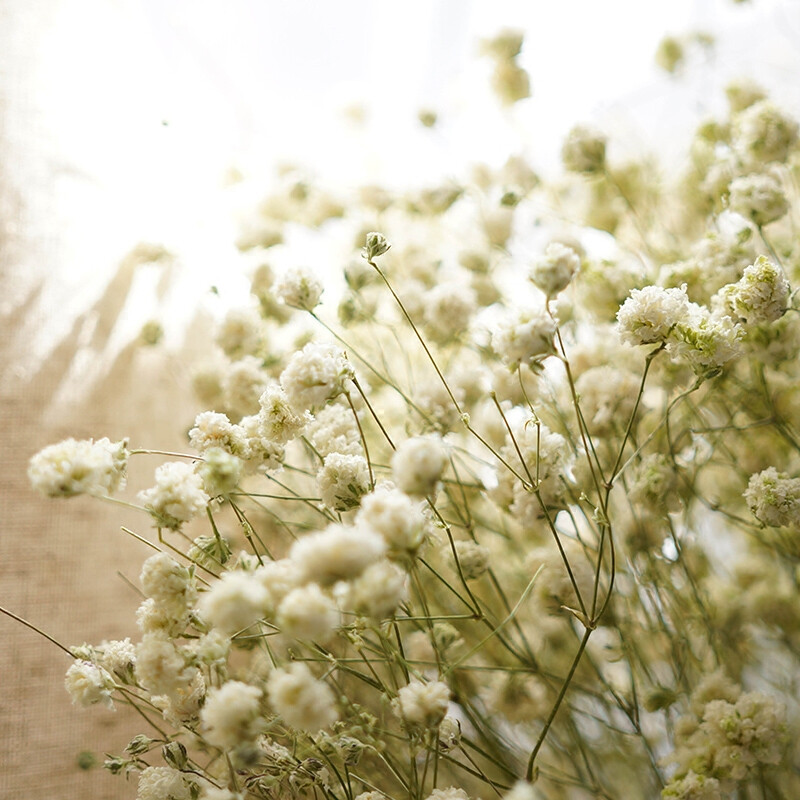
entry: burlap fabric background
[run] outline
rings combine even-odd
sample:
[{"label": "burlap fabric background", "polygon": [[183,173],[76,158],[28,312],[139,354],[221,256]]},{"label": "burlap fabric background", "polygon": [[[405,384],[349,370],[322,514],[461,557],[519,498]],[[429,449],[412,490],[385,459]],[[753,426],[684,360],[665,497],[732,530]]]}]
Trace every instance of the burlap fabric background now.
[{"label": "burlap fabric background", "polygon": [[[41,364],[33,364],[27,346],[37,332],[53,324],[60,312],[57,296],[44,304],[42,287],[61,264],[62,232],[54,215],[59,178],[69,166],[59,162],[48,130],[41,125],[34,85],[41,38],[64,3],[46,1],[0,4],[0,155],[3,164],[0,185],[0,561],[0,603],[67,645],[136,636],[134,612],[141,599],[121,575],[135,584],[148,549],[120,531],[121,524],[150,536],[144,515],[81,497],[60,501],[39,497],[29,488],[26,473],[28,458],[43,446],[67,437],[126,437],[139,446],[178,448],[182,445],[178,420],[193,418],[184,359],[161,350],[131,344],[100,371],[100,380],[84,388],[71,370],[77,359],[101,360],[131,284],[132,268],[124,264],[98,301],[67,327],[69,332]],[[73,708],[62,684],[70,659],[53,644],[2,614],[0,619],[0,799],[13,800],[46,797],[55,800],[128,798],[136,795],[136,782],[112,776],[100,767],[104,752],[120,753],[133,735],[146,729],[131,709]],[[144,456],[135,463],[124,498],[149,485],[160,458]],[[79,754],[93,752],[98,764],[87,771],[78,766]],[[113,260],[101,284],[115,274]]]}]

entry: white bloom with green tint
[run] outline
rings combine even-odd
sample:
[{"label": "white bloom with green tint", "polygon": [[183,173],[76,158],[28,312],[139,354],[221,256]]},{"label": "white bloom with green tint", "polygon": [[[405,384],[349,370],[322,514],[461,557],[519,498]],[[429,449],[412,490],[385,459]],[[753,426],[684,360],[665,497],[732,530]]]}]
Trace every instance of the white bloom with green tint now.
[{"label": "white bloom with green tint", "polygon": [[31,458],[28,469],[28,476],[32,486],[43,494],[52,497],[69,497],[81,494],[107,495],[124,486],[128,457],[127,440],[112,443],[109,439],[103,438],[97,441],[68,439],[44,448]]},{"label": "white bloom with green tint", "polygon": [[210,498],[203,488],[202,478],[195,472],[193,465],[183,462],[168,462],[155,469],[155,486],[139,493],[138,498],[155,520],[156,526],[177,530],[184,522],[188,521],[204,511],[209,503]]}]

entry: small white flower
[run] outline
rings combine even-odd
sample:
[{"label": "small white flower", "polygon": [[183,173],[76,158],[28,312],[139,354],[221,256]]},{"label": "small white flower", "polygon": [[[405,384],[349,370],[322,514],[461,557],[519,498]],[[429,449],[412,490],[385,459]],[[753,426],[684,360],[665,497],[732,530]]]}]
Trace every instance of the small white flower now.
[{"label": "small white flower", "polygon": [[370,485],[368,466],[364,457],[360,455],[347,455],[336,453],[332,453],[324,458],[324,463],[317,475],[317,480],[320,491],[322,502],[329,508],[336,511],[344,511],[357,507],[360,502],[361,497],[369,491]]},{"label": "small white flower", "polygon": [[68,669],[65,678],[65,687],[72,698],[73,704],[85,707],[99,703],[102,703],[113,710],[114,704],[111,696],[114,689],[114,680],[107,670],[89,661],[77,660]]},{"label": "small white flower", "polygon": [[316,679],[304,663],[295,663],[284,669],[277,669],[271,673],[267,682],[267,691],[269,700],[274,709],[283,719],[286,724],[294,728],[314,733],[333,724],[339,716],[335,706],[335,696],[326,684]]},{"label": "small white flower", "polygon": [[586,126],[578,125],[571,130],[563,144],[561,154],[565,168],[570,171],[584,173],[594,173],[603,171],[605,165],[606,139],[604,135]]},{"label": "small white flower", "polygon": [[204,511],[210,499],[203,489],[202,479],[194,470],[193,465],[183,462],[167,462],[156,469],[155,476],[156,486],[141,492],[138,496],[139,500],[151,514],[155,520],[157,526],[177,530],[181,525]]},{"label": "small white flower", "polygon": [[213,447],[220,448],[233,455],[241,455],[244,449],[241,431],[225,414],[209,411],[197,415],[194,426],[189,432],[190,445],[202,453]]},{"label": "small white flower", "polygon": [[441,439],[437,436],[425,436],[407,439],[398,446],[392,458],[392,473],[397,486],[407,494],[414,496],[428,496],[434,494],[447,464],[447,455]]},{"label": "small white flower", "polygon": [[275,288],[275,295],[288,306],[299,309],[311,311],[318,305],[323,289],[322,283],[307,268],[297,267],[286,272],[282,277]]},{"label": "small white flower", "polygon": [[777,527],[800,527],[800,480],[778,472],[773,466],[751,476],[744,497],[751,511],[757,519],[766,525]]},{"label": "small white flower", "polygon": [[212,584],[211,588],[200,597],[199,608],[201,616],[214,628],[225,634],[232,634],[245,629],[265,616],[268,609],[269,599],[266,589],[254,575],[241,571],[229,571],[222,574],[220,580]]},{"label": "small white flower", "polygon": [[304,582],[316,582],[323,586],[329,586],[340,580],[348,580],[360,575],[366,567],[383,556],[385,549],[384,541],[375,533],[356,527],[333,524],[323,531],[307,535],[295,542],[290,551],[290,558],[297,566]]},{"label": "small white flower", "polygon": [[181,565],[163,551],[148,558],[143,565],[140,578],[145,595],[155,600],[158,607],[165,615],[177,620],[185,618],[195,603],[197,596],[193,580],[188,569]]},{"label": "small white flower", "polygon": [[466,580],[473,580],[478,578],[486,572],[489,566],[489,549],[475,542],[467,540],[455,542],[455,546],[462,573]]},{"label": "small white flower", "polygon": [[409,725],[417,725],[429,728],[436,728],[446,715],[450,696],[450,691],[447,685],[440,681],[435,681],[424,683],[415,680],[398,691],[398,695],[392,703],[395,713]]},{"label": "small white flower", "polygon": [[424,539],[426,522],[419,501],[415,501],[398,489],[389,487],[384,484],[378,487],[371,493],[363,497],[356,519],[357,523],[379,534],[391,550],[413,554],[418,550]]},{"label": "small white flower", "polygon": [[297,639],[311,640],[323,643],[329,639],[339,622],[339,616],[330,598],[324,594],[317,584],[311,583],[288,592],[279,605],[276,616],[276,622],[281,631]]},{"label": "small white flower", "polygon": [[309,414],[305,413],[301,415],[296,414],[289,404],[286,394],[279,384],[275,383],[269,385],[259,399],[260,409],[258,416],[262,436],[275,442],[284,444],[293,439],[301,433],[311,418]]},{"label": "small white flower", "polygon": [[580,267],[580,256],[570,247],[558,242],[553,242],[547,246],[544,255],[535,261],[530,274],[531,281],[549,298],[553,297],[566,288]]},{"label": "small white flower", "polygon": [[407,595],[406,574],[390,561],[382,560],[367,567],[362,574],[349,583],[341,596],[341,605],[343,609],[367,616],[377,620],[382,620],[393,616],[401,603],[405,601]]},{"label": "small white flower", "polygon": [[210,689],[206,696],[206,701],[200,713],[200,717],[205,739],[211,744],[222,749],[231,749],[245,743],[254,741],[260,732],[263,722],[260,712],[260,701],[262,693],[259,688],[240,681],[229,681],[220,687]]},{"label": "small white flower", "polygon": [[31,458],[28,469],[28,476],[32,486],[43,494],[52,497],[69,497],[80,494],[107,495],[124,485],[128,457],[127,440],[112,443],[109,439],[104,438],[97,441],[68,439],[44,448]]},{"label": "small white flower", "polygon": [[251,355],[256,355],[264,344],[264,336],[263,323],[258,313],[254,309],[245,308],[229,310],[217,331],[216,342],[229,358],[234,360]]},{"label": "small white flower", "polygon": [[190,800],[191,796],[190,786],[180,771],[167,767],[146,767],[139,776],[137,800]]},{"label": "small white flower", "polygon": [[521,364],[526,364],[533,369],[537,368],[543,360],[555,352],[554,339],[557,324],[545,309],[524,308],[511,310],[498,322],[491,336],[492,349],[500,356],[503,363],[511,369],[515,369]]},{"label": "small white flower", "polygon": [[785,312],[789,302],[790,286],[783,270],[764,256],[759,256],[753,265],[747,267],[738,283],[724,286],[712,301],[724,313],[728,313],[750,325],[767,324],[777,321]]},{"label": "small white flower", "polygon": [[648,286],[641,289],[634,289],[619,310],[617,314],[618,328],[622,341],[633,345],[662,343],[666,341],[675,326],[686,319],[689,312],[689,302],[686,292],[686,287],[665,289],[658,286]]},{"label": "small white flower", "polygon": [[737,178],[731,182],[729,190],[730,194],[729,205],[732,210],[750,220],[758,226],[764,226],[783,217],[789,209],[789,203],[780,181],[773,175],[767,172],[753,174]]},{"label": "small white flower", "polygon": [[756,165],[774,162],[785,162],[797,141],[798,133],[798,125],[796,121],[785,114],[769,100],[762,100],[750,105],[734,118],[732,143],[735,151],[748,165]]},{"label": "small white flower", "polygon": [[197,675],[197,669],[187,663],[189,658],[166,633],[160,632],[144,633],[141,643],[137,644],[135,672],[138,680],[152,695],[163,695],[176,696],[180,693],[187,691]]},{"label": "small white flower", "polygon": [[293,355],[280,377],[280,381],[291,407],[298,414],[321,407],[345,391],[353,374],[353,370],[341,349],[333,345],[310,342],[300,351]]}]

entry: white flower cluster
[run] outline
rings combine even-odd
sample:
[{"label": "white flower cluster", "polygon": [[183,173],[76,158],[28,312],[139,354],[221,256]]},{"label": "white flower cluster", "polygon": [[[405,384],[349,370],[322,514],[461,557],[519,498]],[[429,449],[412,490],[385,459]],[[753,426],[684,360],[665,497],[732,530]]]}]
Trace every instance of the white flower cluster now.
[{"label": "white flower cluster", "polygon": [[580,268],[580,257],[574,249],[558,242],[554,242],[548,245],[543,255],[535,261],[530,273],[530,280],[549,298],[553,297],[567,287]]},{"label": "white flower cluster", "polygon": [[333,345],[311,342],[300,351],[294,354],[280,376],[280,382],[290,405],[297,415],[321,407],[347,390],[349,382],[353,375],[353,370],[340,348]]},{"label": "white flower cluster", "polygon": [[306,268],[298,267],[286,272],[279,281],[275,288],[275,295],[288,306],[298,309],[312,311],[318,304],[323,291],[323,285],[313,273]]},{"label": "white flower cluster", "polygon": [[758,226],[764,226],[779,219],[785,215],[789,208],[788,200],[780,182],[775,175],[766,172],[748,175],[737,178],[731,182],[729,189],[730,195],[729,203],[731,209],[750,220]]},{"label": "white flower cluster", "polygon": [[231,680],[220,687],[209,689],[200,717],[206,739],[211,744],[222,749],[232,749],[244,743],[254,741],[260,732],[263,724],[260,711],[261,690],[254,686],[239,681]]},{"label": "white flower cluster", "polygon": [[338,718],[334,694],[326,684],[316,679],[307,666],[301,663],[295,663],[284,669],[278,669],[272,672],[267,682],[267,691],[270,703],[287,725],[310,733],[314,733],[333,724]]},{"label": "white flower cluster", "polygon": [[787,475],[779,472],[772,466],[751,476],[744,497],[753,515],[763,524],[776,527],[787,527],[800,528],[800,478],[791,478]]},{"label": "white flower cluster", "polygon": [[717,373],[721,367],[741,353],[740,341],[743,332],[739,325],[726,314],[713,312],[705,307],[688,301],[685,284],[679,289],[648,286],[640,290],[635,288],[617,313],[617,325],[622,341],[632,345],[659,344],[666,346],[668,352],[677,360],[686,363],[700,376],[708,377]]},{"label": "white flower cluster", "polygon": [[325,457],[323,465],[317,475],[317,479],[323,503],[329,508],[336,511],[347,511],[358,506],[362,497],[370,490],[370,478],[366,459],[360,455],[349,455],[337,453],[332,453]]},{"label": "white flower cluster", "polygon": [[533,369],[537,368],[543,360],[555,352],[554,343],[556,324],[553,318],[543,309],[524,308],[509,311],[492,332],[491,340],[493,349],[510,369],[515,369],[521,364],[525,364]]},{"label": "white flower cluster", "polygon": [[440,438],[435,436],[426,436],[407,439],[399,445],[392,457],[392,473],[397,486],[405,493],[412,496],[428,496],[434,494],[445,469],[447,461],[446,451]]},{"label": "white flower cluster", "polygon": [[782,269],[765,256],[759,256],[754,263],[746,268],[739,282],[723,287],[713,301],[727,313],[750,326],[775,322],[783,316],[788,305],[790,289],[788,281]]},{"label": "white flower cluster", "polygon": [[106,669],[89,661],[81,660],[76,660],[67,671],[65,679],[65,686],[74,703],[85,707],[99,703],[102,703],[113,710],[112,693],[115,687],[113,678]]},{"label": "white flower cluster", "polygon": [[431,728],[437,728],[446,715],[449,703],[450,693],[449,687],[441,681],[434,681],[427,683],[413,681],[400,689],[393,703],[394,712],[408,725],[416,725]]},{"label": "white flower cluster", "polygon": [[564,165],[569,171],[581,173],[595,173],[602,172],[605,168],[606,146],[606,137],[599,132],[583,125],[577,125],[569,133],[563,144],[561,154]]},{"label": "white flower cluster", "polygon": [[138,499],[151,514],[157,526],[177,530],[185,522],[190,520],[205,510],[210,500],[208,494],[204,491],[202,478],[196,473],[192,465],[182,462],[167,462],[156,469],[155,476],[156,486],[139,493]]},{"label": "white flower cluster", "polygon": [[68,439],[46,447],[31,458],[28,469],[28,477],[33,487],[45,495],[52,497],[69,497],[81,494],[87,494],[100,496],[110,494],[124,486],[128,458],[127,439],[112,443],[107,437],[96,441]]}]

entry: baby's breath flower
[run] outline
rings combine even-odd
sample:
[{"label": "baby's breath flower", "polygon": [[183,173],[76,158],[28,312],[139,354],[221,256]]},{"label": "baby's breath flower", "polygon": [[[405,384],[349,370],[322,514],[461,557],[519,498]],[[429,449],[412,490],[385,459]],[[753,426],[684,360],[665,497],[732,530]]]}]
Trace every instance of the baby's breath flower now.
[{"label": "baby's breath flower", "polygon": [[317,411],[306,428],[306,435],[313,446],[323,459],[333,453],[352,455],[363,455],[363,446],[355,419],[351,409],[341,402],[332,402]]},{"label": "baby's breath flower", "polygon": [[192,465],[184,462],[167,462],[156,469],[155,476],[156,486],[140,492],[138,496],[139,500],[154,518],[157,526],[177,530],[181,525],[204,511],[210,499],[203,489],[202,478],[196,474]]},{"label": "baby's breath flower", "polygon": [[791,478],[783,473],[778,473],[774,467],[770,467],[751,476],[744,497],[751,511],[758,520],[766,525],[777,527],[800,527],[800,478]]},{"label": "baby's breath flower", "polygon": [[463,280],[440,283],[424,294],[424,318],[426,332],[437,342],[443,344],[456,340],[466,329],[476,310],[476,299],[474,291]]},{"label": "baby's breath flower", "polygon": [[126,683],[131,683],[136,659],[135,647],[128,638],[121,640],[103,641],[98,648],[100,665],[110,673],[116,676]]},{"label": "baby's breath flower", "polygon": [[472,541],[466,540],[456,542],[455,545],[461,570],[466,580],[473,580],[478,578],[486,572],[489,566],[489,549]]},{"label": "baby's breath flower", "polygon": [[234,425],[225,414],[209,411],[197,415],[194,426],[189,432],[189,439],[192,447],[202,453],[213,447],[220,448],[234,455],[241,455],[244,450],[244,445],[241,429]]},{"label": "baby's breath flower", "polygon": [[457,718],[447,715],[442,721],[439,727],[438,734],[438,746],[440,751],[444,752],[448,752],[459,746],[461,742],[461,724]]},{"label": "baby's breath flower", "polygon": [[637,400],[640,379],[630,371],[606,365],[590,368],[581,374],[575,383],[575,387],[580,399],[582,413],[587,423],[592,436],[608,436],[619,430],[624,430],[629,421]]},{"label": "baby's breath flower", "polygon": [[338,719],[334,694],[326,684],[316,679],[304,663],[294,663],[284,669],[277,669],[271,673],[267,682],[267,692],[270,703],[286,724],[294,728],[312,733],[328,727]]},{"label": "baby's breath flower", "polygon": [[362,573],[367,566],[380,558],[384,554],[385,544],[378,534],[357,527],[332,524],[324,530],[304,536],[293,545],[290,552],[290,558],[297,566],[304,582],[315,582],[326,587],[338,581],[351,579]]},{"label": "baby's breath flower", "polygon": [[648,286],[641,289],[634,289],[617,313],[618,328],[622,341],[633,345],[662,343],[666,341],[677,324],[686,319],[689,311],[689,303],[685,286],[678,289],[666,289],[656,286]]},{"label": "baby's breath flower", "polygon": [[378,232],[369,232],[366,236],[366,242],[365,246],[362,250],[362,255],[367,261],[371,261],[377,257],[385,253],[392,246],[384,235]]},{"label": "baby's breath flower", "polygon": [[298,414],[321,407],[334,398],[346,391],[349,382],[353,375],[353,370],[340,348],[329,344],[322,344],[311,342],[293,356],[279,378],[291,407]]},{"label": "baby's breath flower", "polygon": [[382,620],[393,616],[400,604],[406,599],[407,593],[405,573],[389,561],[381,560],[367,567],[362,574],[351,581],[343,594],[342,607],[346,610],[367,616],[377,620]]},{"label": "baby's breath flower", "polygon": [[703,712],[701,729],[708,737],[708,752],[716,777],[743,780],[758,764],[778,764],[787,741],[787,729],[785,721],[785,709],[773,698],[758,692],[750,692],[741,694],[734,705],[722,700],[714,700],[708,703]]},{"label": "baby's breath flower", "polygon": [[239,359],[245,356],[257,355],[264,345],[264,335],[262,319],[254,309],[245,308],[243,309],[234,309],[228,312],[217,331],[216,342],[226,355],[233,360]]},{"label": "baby's breath flower", "polygon": [[181,565],[165,553],[157,553],[144,562],[140,578],[145,595],[153,599],[166,616],[176,619],[185,618],[195,602],[197,595],[193,580],[189,570]]},{"label": "baby's breath flower", "polygon": [[199,608],[201,616],[214,628],[225,634],[231,634],[247,628],[265,615],[268,607],[268,599],[267,591],[255,576],[241,571],[228,571],[223,574],[220,580],[212,584],[211,588],[200,597]]},{"label": "baby's breath flower", "polygon": [[230,638],[218,630],[213,629],[208,632],[194,641],[193,650],[199,660],[204,664],[211,666],[223,666],[227,660],[231,644]]},{"label": "baby's breath flower", "polygon": [[262,435],[266,438],[276,442],[284,444],[293,439],[301,433],[311,418],[307,413],[299,415],[294,412],[289,404],[286,394],[279,384],[274,383],[269,385],[259,399],[260,409],[258,417]]},{"label": "baby's breath flower", "polygon": [[86,660],[76,660],[68,669],[65,678],[65,687],[72,698],[73,704],[85,707],[99,703],[102,703],[111,709],[115,708],[111,696],[115,686],[113,678],[105,668]]},{"label": "baby's breath flower", "polygon": [[136,650],[136,663],[135,670],[138,681],[154,695],[167,695],[174,696],[187,689],[192,683],[198,670],[188,664],[189,658],[166,633],[160,632],[145,633]]},{"label": "baby's breath flower", "polygon": [[573,277],[580,268],[580,257],[574,249],[559,242],[553,242],[547,246],[543,256],[536,259],[530,273],[530,280],[549,298],[553,297],[567,287]]},{"label": "baby's breath flower", "polygon": [[241,478],[243,470],[243,464],[240,458],[218,447],[212,447],[205,452],[203,461],[198,464],[196,469],[203,481],[204,488],[210,496],[227,495],[236,488]]},{"label": "baby's breath flower", "polygon": [[286,272],[275,288],[275,295],[288,306],[303,310],[311,311],[318,305],[323,289],[323,285],[310,270],[302,267],[297,267]]},{"label": "baby's breath flower", "polygon": [[43,494],[52,497],[69,497],[81,494],[102,495],[110,494],[124,485],[128,457],[127,440],[112,443],[109,439],[103,438],[97,441],[70,439],[46,447],[31,458],[28,469],[28,476],[32,486]]},{"label": "baby's breath flower", "polygon": [[417,725],[429,728],[437,728],[445,716],[448,707],[450,695],[449,687],[441,681],[434,681],[427,683],[414,680],[406,686],[400,689],[392,705],[395,712],[407,725]]},{"label": "baby's breath flower", "polygon": [[399,488],[408,495],[425,497],[434,494],[447,464],[447,455],[441,439],[436,436],[413,437],[399,444],[392,458],[392,474]]},{"label": "baby's breath flower", "polygon": [[796,144],[798,135],[798,125],[796,121],[785,114],[770,101],[765,99],[752,104],[738,114],[734,120],[733,147],[746,164],[755,165],[786,161],[792,149]]},{"label": "baby's breath flower", "polygon": [[241,429],[244,446],[244,451],[242,456],[249,471],[253,471],[264,468],[267,472],[277,470],[282,467],[285,455],[285,448],[283,444],[265,436],[261,418],[258,414],[243,417],[238,427]]},{"label": "baby's breath flower", "polygon": [[673,465],[667,457],[659,452],[644,457],[641,462],[634,469],[628,495],[633,503],[640,504],[644,509],[675,510],[675,490],[677,483],[677,477]]},{"label": "baby's breath flower", "polygon": [[240,681],[229,681],[220,687],[210,689],[200,715],[204,738],[211,744],[221,749],[231,749],[245,743],[254,741],[260,732],[263,722],[260,711],[261,689]]},{"label": "baby's breath flower", "polygon": [[571,172],[592,173],[603,172],[605,165],[606,137],[600,133],[586,126],[579,125],[572,129],[563,144],[561,154],[565,168]]},{"label": "baby's breath flower", "polygon": [[699,377],[710,377],[718,373],[721,367],[741,354],[741,346],[740,341],[744,332],[740,325],[726,315],[711,314],[706,308],[690,303],[687,316],[678,323],[670,333],[667,350],[674,358],[685,361]]},{"label": "baby's breath flower", "polygon": [[765,256],[759,256],[753,264],[745,269],[741,279],[737,283],[723,287],[713,301],[722,311],[742,320],[748,325],[768,324],[777,321],[785,313],[789,300],[790,286],[783,270]]},{"label": "baby's breath flower", "polygon": [[729,203],[731,210],[735,211],[759,226],[764,226],[783,217],[789,209],[789,203],[781,183],[775,175],[765,172],[751,174],[737,178],[731,182],[729,191],[730,195]]},{"label": "baby's breath flower", "polygon": [[492,76],[492,87],[500,100],[504,105],[508,106],[531,96],[530,75],[515,60],[497,61]]},{"label": "baby's breath flower", "polygon": [[138,785],[137,800],[190,800],[191,796],[190,786],[181,771],[168,767],[146,767],[140,775]]},{"label": "baby's breath flower", "polygon": [[442,789],[434,789],[426,799],[427,800],[470,800],[469,795],[462,789],[454,787],[450,787]]},{"label": "baby's breath flower", "polygon": [[367,462],[362,455],[348,455],[333,453],[325,457],[323,465],[317,475],[318,485],[323,503],[329,508],[336,511],[344,511],[357,507],[362,496],[370,490],[369,472]]},{"label": "baby's breath flower", "polygon": [[301,571],[295,562],[287,558],[276,561],[268,562],[259,566],[255,571],[253,575],[261,584],[267,592],[270,606],[276,608],[287,594],[302,582]]},{"label": "baby's breath flower", "polygon": [[268,379],[260,360],[252,356],[246,356],[230,365],[226,372],[223,381],[223,390],[225,406],[236,419],[259,412],[259,398],[266,388]]},{"label": "baby's breath flower", "polygon": [[681,778],[673,778],[662,791],[661,797],[665,800],[723,800],[719,781],[715,778],[696,773],[691,770]]},{"label": "baby's breath flower", "polygon": [[526,364],[533,369],[537,369],[542,361],[555,352],[554,339],[556,324],[552,317],[543,309],[524,308],[510,311],[500,321],[492,332],[491,338],[492,348],[500,357],[503,363],[511,369],[516,370],[520,364]]},{"label": "baby's breath flower", "polygon": [[317,641],[324,644],[329,638],[339,623],[339,616],[330,598],[313,582],[288,592],[279,605],[276,616],[276,622],[281,631],[294,638]]},{"label": "baby's breath flower", "polygon": [[425,519],[419,503],[398,489],[383,485],[376,487],[375,491],[363,497],[356,519],[357,523],[379,534],[391,550],[400,553],[415,553],[423,542],[425,534]]}]

